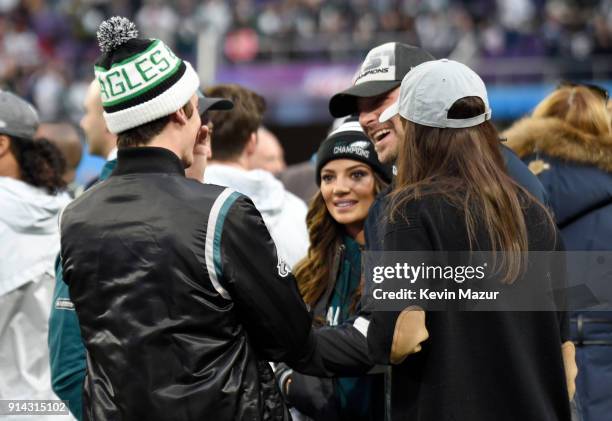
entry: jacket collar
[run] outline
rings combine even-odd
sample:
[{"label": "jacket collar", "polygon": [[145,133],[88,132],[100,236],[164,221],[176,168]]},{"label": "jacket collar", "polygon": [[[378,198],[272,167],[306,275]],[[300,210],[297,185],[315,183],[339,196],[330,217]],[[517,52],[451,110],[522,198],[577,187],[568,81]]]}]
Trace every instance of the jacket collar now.
[{"label": "jacket collar", "polygon": [[604,171],[612,173],[612,135],[598,137],[578,130],[558,118],[537,118],[529,117],[518,121],[502,135],[508,139],[507,145],[511,148],[522,158],[526,156],[540,152],[553,157],[578,164],[595,166]]},{"label": "jacket collar", "polygon": [[117,165],[112,175],[119,175],[141,173],[160,173],[179,174],[185,177],[185,172],[182,163],[174,153],[167,149],[159,147],[130,147],[118,150]]}]

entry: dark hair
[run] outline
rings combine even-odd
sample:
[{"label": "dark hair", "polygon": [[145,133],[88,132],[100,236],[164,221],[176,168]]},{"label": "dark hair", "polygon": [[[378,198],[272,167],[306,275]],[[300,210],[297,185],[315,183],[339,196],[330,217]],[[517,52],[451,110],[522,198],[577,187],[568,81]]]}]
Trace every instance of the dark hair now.
[{"label": "dark hair", "polygon": [[[488,121],[473,127],[456,129],[430,127],[403,120],[406,135],[400,141],[398,160],[398,172],[390,200],[391,218],[403,217],[402,212],[405,203],[430,195],[441,195],[444,199],[463,212],[471,250],[475,245],[477,228],[483,228],[488,234],[492,251],[503,251],[501,261],[495,267],[503,276],[502,282],[511,283],[519,276],[525,263],[523,252],[528,251],[528,235],[523,208],[527,201],[535,203],[541,207],[549,225],[554,228],[552,217],[538,201],[508,175],[500,149],[498,133],[492,123]],[[468,118],[483,114],[485,106],[482,100],[477,97],[467,97],[456,101],[448,112],[448,118]]]},{"label": "dark hair", "polygon": [[206,96],[226,98],[232,100],[234,108],[228,111],[210,111],[210,116],[214,129],[211,146],[213,158],[217,160],[231,160],[240,156],[252,133],[256,132],[261,124],[266,107],[264,98],[252,91],[235,84],[228,84],[224,85],[217,85],[207,89],[205,93]]},{"label": "dark hair", "polygon": [[[150,122],[122,132],[117,135],[117,144],[118,148],[132,147],[146,145],[165,128],[170,121],[170,115],[166,115]],[[190,100],[182,108],[188,118],[191,118],[194,110]]]},{"label": "dark hair", "polygon": [[62,177],[66,168],[66,163],[61,152],[56,146],[46,139],[42,138],[37,140],[9,136],[10,140],[10,149],[16,160],[19,166],[21,180],[35,187],[41,187],[51,194],[55,194],[60,190],[66,186],[66,184]]},{"label": "dark hair", "polygon": [[[342,242],[342,238],[345,232],[344,227],[333,218],[327,208],[320,189],[316,193],[310,202],[306,220],[310,243],[307,255],[297,263],[293,271],[301,295],[306,304],[314,306],[328,287],[330,281],[330,272],[336,252]],[[386,188],[387,184],[376,171],[372,170],[374,178],[374,196]],[[362,286],[356,289],[349,311],[354,312],[362,293]],[[317,324],[326,324],[321,320],[317,320]]]}]

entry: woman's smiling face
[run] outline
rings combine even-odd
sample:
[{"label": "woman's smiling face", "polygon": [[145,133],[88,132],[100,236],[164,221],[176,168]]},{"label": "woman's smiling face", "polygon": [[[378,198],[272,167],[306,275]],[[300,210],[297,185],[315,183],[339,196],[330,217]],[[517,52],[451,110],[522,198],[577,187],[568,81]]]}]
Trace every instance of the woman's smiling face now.
[{"label": "woman's smiling face", "polygon": [[358,161],[347,159],[338,159],[328,162],[321,170],[321,193],[327,208],[334,220],[343,225],[350,226],[348,231],[361,230],[375,197],[375,179],[373,171],[368,165]]}]

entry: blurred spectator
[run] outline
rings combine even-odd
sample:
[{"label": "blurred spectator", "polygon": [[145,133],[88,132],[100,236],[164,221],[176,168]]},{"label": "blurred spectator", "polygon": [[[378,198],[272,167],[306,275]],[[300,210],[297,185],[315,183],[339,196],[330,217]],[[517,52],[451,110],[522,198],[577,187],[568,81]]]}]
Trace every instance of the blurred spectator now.
[{"label": "blurred spectator", "polygon": [[84,114],[80,122],[80,125],[84,132],[89,149],[89,153],[93,155],[98,156],[106,160],[110,160],[115,158],[117,153],[117,146],[116,144],[117,136],[109,131],[104,120],[102,102],[100,96],[100,87],[97,81],[93,80],[89,87],[84,102]]},{"label": "blurred spectator", "polygon": [[218,32],[224,32],[230,26],[232,19],[230,5],[221,0],[204,0],[197,9],[198,20],[205,25],[215,25]]},{"label": "blurred spectator", "polygon": [[[83,79],[97,55],[96,28],[105,17],[118,14],[136,18],[143,35],[161,38],[195,63],[198,36],[201,31],[212,31],[220,36],[223,58],[230,62],[272,61],[281,62],[308,59],[343,60],[365,54],[372,47],[391,40],[420,45],[438,57],[446,56],[471,62],[483,57],[549,57],[559,62],[555,68],[589,77],[594,74],[599,77],[611,77],[612,69],[599,57],[612,54],[612,0],[573,2],[553,0],[475,1],[455,0],[356,0],[297,0],[286,2],[271,0],[238,0],[231,2],[217,0],[164,2],[160,0],[17,1],[3,0],[0,4],[0,87],[10,88],[19,94],[32,100],[39,109],[43,120],[66,120],[76,123],[79,117],[71,97],[62,94],[74,84],[83,84]],[[543,67],[541,79],[549,76]]]},{"label": "blurred spectator", "polygon": [[153,38],[160,39],[172,49],[174,49],[176,33],[179,29],[178,26],[179,22],[175,4],[169,5],[160,0],[145,0],[142,6],[136,14],[136,24],[140,30],[142,38]]},{"label": "blurred spectator", "polygon": [[[58,399],[51,389],[50,378],[49,353],[46,341],[54,278],[53,266],[55,257],[59,250],[59,213],[69,201],[69,197],[61,191],[65,185],[62,176],[65,166],[61,153],[53,144],[46,140],[32,140],[38,125],[38,117],[31,105],[11,93],[2,91],[0,95],[0,118],[4,124],[0,129],[0,254],[2,261],[0,268],[0,357],[0,395],[4,399],[16,400],[20,399],[41,400]],[[37,414],[36,420],[67,420],[72,418],[68,416],[46,416]]]},{"label": "blurred spectator", "polygon": [[[561,86],[537,105],[531,117],[521,120],[504,133],[508,143],[538,177],[548,192],[549,203],[553,211],[567,250],[590,251],[612,250],[612,134],[610,116],[606,108],[607,92],[596,87],[579,85]],[[612,409],[612,312],[578,311],[572,315],[570,327],[573,340],[576,344],[576,359],[578,364],[577,391],[576,399],[584,421],[596,421],[608,419]],[[568,259],[568,272],[571,286],[582,285],[593,286],[602,283],[604,279],[593,279],[593,272],[585,269],[584,264],[576,264],[576,259]],[[575,308],[578,304],[571,301]]]},{"label": "blurred spectator", "polygon": [[287,190],[301,199],[308,204],[314,196],[318,189],[316,184],[313,180],[315,179],[315,160],[313,156],[311,160],[302,162],[288,166],[284,171],[279,174],[279,178]]},{"label": "blurred spectator", "polygon": [[249,159],[255,150],[257,139],[257,131],[261,124],[265,107],[265,100],[254,92],[237,85],[217,85],[205,90],[206,96],[231,99],[235,107],[229,111],[211,111],[210,116],[214,129],[212,137],[212,160],[206,169],[204,178],[206,183],[215,184],[229,187],[249,197],[261,214],[278,249],[279,257],[292,266],[306,255],[308,247],[308,235],[306,225],[307,208],[303,201],[285,190],[281,182],[270,173],[261,169],[249,170]]},{"label": "blurred spectator", "polygon": [[67,88],[64,76],[60,67],[52,64],[42,70],[34,83],[32,95],[35,102],[39,107],[40,114],[42,121],[54,121],[63,117],[61,100],[65,90]]},{"label": "blurred spectator", "polygon": [[[282,182],[287,190],[299,197],[309,205],[315,194],[318,190],[315,173],[316,171],[316,155],[314,152],[312,157],[307,161],[302,162],[288,166],[285,170],[280,173],[278,177]],[[341,118],[335,118],[328,132],[328,135],[339,127],[348,119],[353,116],[349,116]]]},{"label": "blurred spectator", "polygon": [[268,171],[276,176],[283,171],[286,167],[283,148],[277,137],[266,128],[262,126],[257,130],[257,141],[254,152],[249,158],[249,169],[262,169]]},{"label": "blurred spectator", "polygon": [[83,149],[78,133],[74,126],[68,123],[44,123],[39,126],[36,135],[37,138],[46,138],[60,150],[66,162],[66,168],[62,178],[67,185],[68,191],[73,198],[82,192],[82,186],[78,185],[75,180],[76,176],[76,170],[81,160]]}]

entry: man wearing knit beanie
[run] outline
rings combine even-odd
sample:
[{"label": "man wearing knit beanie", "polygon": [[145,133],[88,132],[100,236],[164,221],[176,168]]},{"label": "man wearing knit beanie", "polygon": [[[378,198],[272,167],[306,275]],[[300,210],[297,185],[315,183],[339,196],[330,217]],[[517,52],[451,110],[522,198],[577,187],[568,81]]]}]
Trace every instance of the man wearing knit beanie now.
[{"label": "man wearing knit beanie", "polygon": [[118,134],[118,164],[108,179],[92,187],[68,206],[61,217],[61,256],[63,272],[78,319],[87,353],[87,375],[84,386],[83,420],[101,420],[288,419],[289,414],[275,383],[268,361],[301,362],[312,353],[314,345],[310,318],[287,265],[277,257],[276,249],[258,211],[247,197],[221,186],[203,184],[185,177],[184,169],[193,163],[194,152],[209,133],[199,116],[205,109],[230,107],[226,101],[198,96],[199,79],[190,64],[175,56],[160,40],[138,39],[134,25],[126,19],[115,17],[101,24],[98,37],[103,54],[94,68],[102,93],[105,120],[110,131]]}]

